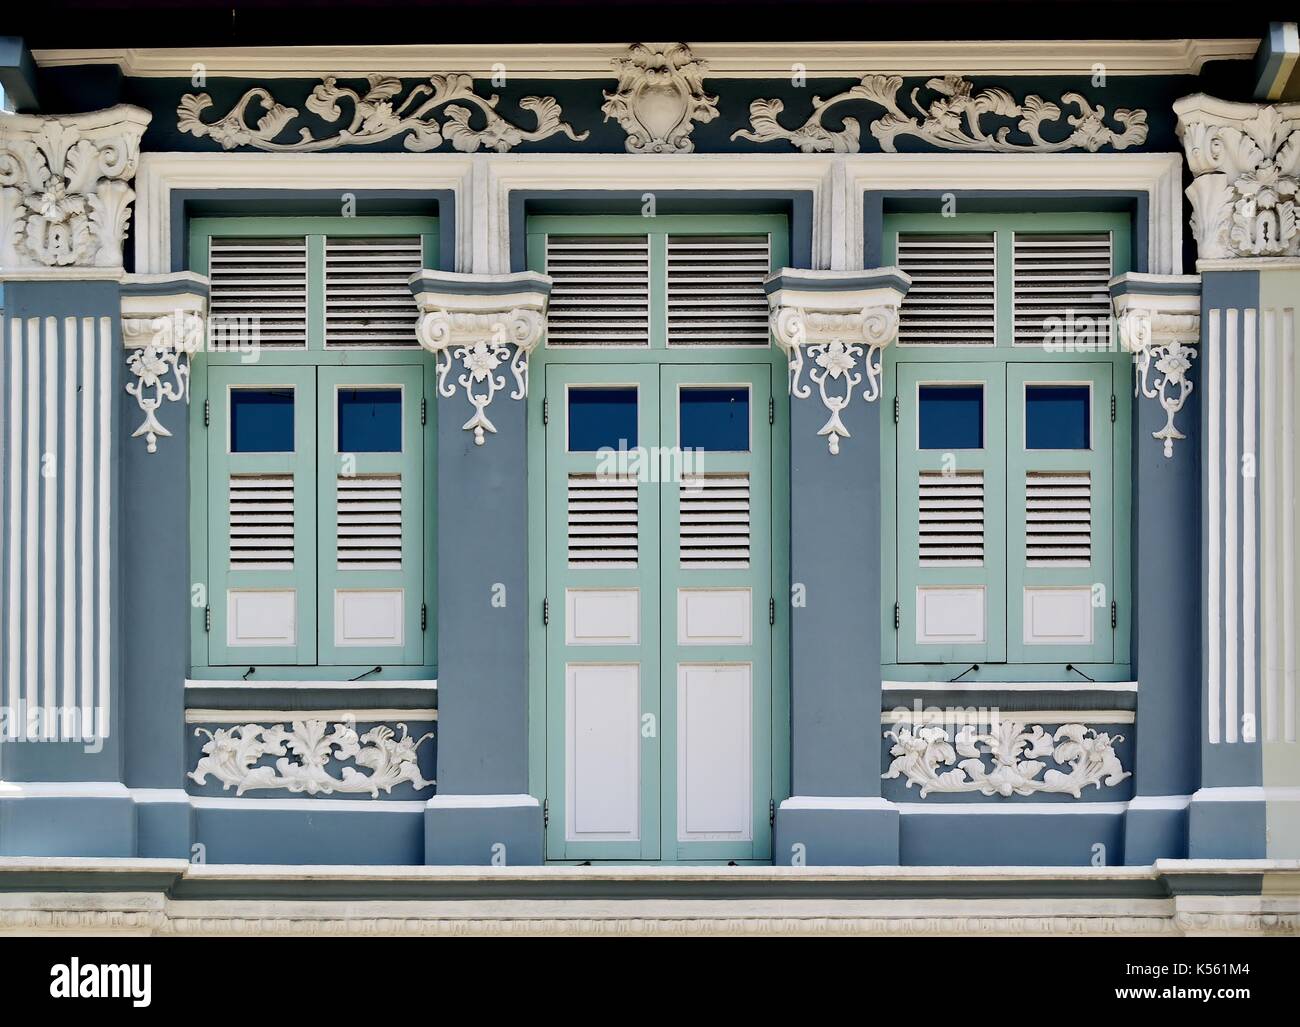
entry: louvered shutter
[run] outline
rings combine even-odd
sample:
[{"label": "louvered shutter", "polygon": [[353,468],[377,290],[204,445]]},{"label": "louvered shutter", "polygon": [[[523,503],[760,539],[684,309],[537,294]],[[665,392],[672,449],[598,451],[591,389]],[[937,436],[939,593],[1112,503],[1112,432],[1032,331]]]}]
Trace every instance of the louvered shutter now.
[{"label": "louvered shutter", "polygon": [[387,347],[419,348],[415,330],[418,308],[408,284],[410,277],[422,268],[422,243],[420,236],[363,237],[327,236],[325,240],[325,343],[328,348]]},{"label": "louvered shutter", "polygon": [[546,238],[546,271],[553,281],[547,317],[547,346],[648,346],[650,330],[650,241],[647,235],[576,236],[551,235]]},{"label": "louvered shutter", "polygon": [[567,522],[568,567],[636,568],[638,564],[638,536],[639,530],[638,483],[634,477],[597,475],[592,473],[575,473],[568,476]]},{"label": "louvered shutter", "polygon": [[900,308],[899,345],[994,345],[996,341],[996,235],[989,233],[899,233],[897,240],[897,264],[912,277],[912,284]]},{"label": "louvered shutter", "polygon": [[229,501],[228,540],[229,566],[231,570],[293,570],[295,553],[295,483],[293,474],[246,473],[229,475]]},{"label": "louvered shutter", "polygon": [[747,568],[750,560],[750,477],[744,473],[684,475],[679,486],[680,562],[682,568]]},{"label": "louvered shutter", "polygon": [[769,343],[768,306],[763,283],[770,270],[770,243],[767,235],[669,235],[666,241],[667,336],[669,345],[694,346],[740,345],[765,346]]},{"label": "louvered shutter", "polygon": [[305,236],[272,238],[212,236],[209,242],[208,266],[210,281],[210,337],[214,349],[246,347],[250,344],[264,347],[306,349],[308,333],[308,262]]},{"label": "louvered shutter", "polygon": [[921,567],[983,566],[985,526],[984,476],[982,471],[971,471],[948,474],[941,471],[921,471],[919,478],[919,557]]},{"label": "louvered shutter", "polygon": [[1025,485],[1026,505],[1026,564],[1031,567],[1087,567],[1091,565],[1092,514],[1091,474],[1086,470],[1072,472],[1029,471],[1026,475]]},{"label": "louvered shutter", "polygon": [[1014,342],[1018,345],[1043,345],[1051,335],[1065,331],[1069,333],[1063,341],[1090,344],[1108,341],[1111,310],[1109,287],[1113,267],[1111,234],[1106,232],[1044,233],[1016,231],[1013,238],[1014,254],[1013,272]]},{"label": "louvered shutter", "polygon": [[336,559],[338,570],[400,570],[402,566],[402,543],[403,483],[401,474],[372,474],[368,475],[338,476],[336,483]]}]

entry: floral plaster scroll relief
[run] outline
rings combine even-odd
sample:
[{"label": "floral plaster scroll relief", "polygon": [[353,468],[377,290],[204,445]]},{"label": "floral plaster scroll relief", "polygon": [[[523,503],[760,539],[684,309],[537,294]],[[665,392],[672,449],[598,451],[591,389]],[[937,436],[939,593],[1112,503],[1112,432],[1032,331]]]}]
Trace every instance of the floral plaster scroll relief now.
[{"label": "floral plaster scroll relief", "polygon": [[616,58],[614,63],[618,76],[618,88],[613,92],[604,92],[606,103],[601,107],[606,119],[614,118],[627,133],[626,150],[631,153],[689,153],[695,149],[690,136],[696,123],[708,123],[718,116],[717,97],[704,93],[703,78],[707,65],[693,56],[688,46],[679,43],[668,46],[633,45],[625,57]]}]

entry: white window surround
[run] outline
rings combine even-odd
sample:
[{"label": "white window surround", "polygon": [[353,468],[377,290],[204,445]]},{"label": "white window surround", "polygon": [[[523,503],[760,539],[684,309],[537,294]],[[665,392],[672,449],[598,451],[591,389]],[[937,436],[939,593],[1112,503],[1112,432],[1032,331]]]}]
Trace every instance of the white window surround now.
[{"label": "white window surround", "polygon": [[456,202],[454,270],[495,275],[510,272],[510,196],[512,192],[570,190],[651,192],[677,190],[717,191],[723,182],[728,192],[776,191],[809,192],[813,194],[812,269],[853,270],[863,268],[863,194],[869,191],[1124,191],[1148,193],[1148,272],[1175,275],[1182,271],[1182,155],[1178,153],[1032,154],[694,154],[667,156],[616,154],[290,154],[157,152],[142,154],[136,182],[135,244],[136,269],[143,274],[171,271],[171,191],[230,189],[339,190],[340,194],[372,189],[452,192]]}]

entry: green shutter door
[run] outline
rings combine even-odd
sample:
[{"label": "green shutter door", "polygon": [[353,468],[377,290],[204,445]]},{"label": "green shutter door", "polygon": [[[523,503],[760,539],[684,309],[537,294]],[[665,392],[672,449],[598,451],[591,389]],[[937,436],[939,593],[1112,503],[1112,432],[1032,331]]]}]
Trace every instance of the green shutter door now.
[{"label": "green shutter door", "polygon": [[[212,419],[208,429],[208,548],[210,609],[209,658],[213,665],[290,665],[316,662],[316,386],[314,369],[299,367],[250,368],[214,365],[207,374]],[[241,418],[237,440],[231,426]]]},{"label": "green shutter door", "polygon": [[897,432],[898,658],[901,663],[1000,663],[1006,660],[1004,499],[1006,494],[1002,366],[977,363],[901,363],[896,366],[899,419]]},{"label": "green shutter door", "polygon": [[1111,626],[1111,601],[1116,598],[1113,571],[1113,445],[1111,365],[1098,362],[1020,363],[1007,366],[1007,504],[1008,634],[1011,661],[1025,663],[1110,663],[1114,656],[1114,633]]},{"label": "green shutter door", "polygon": [[420,665],[423,661],[424,467],[423,382],[421,366],[394,365],[378,367],[321,367],[318,372],[319,408],[319,662],[323,665]]}]

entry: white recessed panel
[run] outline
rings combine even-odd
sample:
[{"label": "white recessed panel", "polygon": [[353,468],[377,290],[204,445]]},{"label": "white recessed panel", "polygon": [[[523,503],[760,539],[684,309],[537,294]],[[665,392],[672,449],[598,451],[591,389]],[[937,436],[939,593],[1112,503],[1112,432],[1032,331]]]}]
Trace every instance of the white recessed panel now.
[{"label": "white recessed panel", "polygon": [[334,621],[335,645],[341,647],[378,646],[401,646],[403,642],[404,608],[404,589],[337,589],[334,594]]},{"label": "white recessed panel", "polygon": [[985,642],[985,591],[983,587],[919,587],[917,592],[916,642],[920,644],[975,644]]},{"label": "white recessed panel", "polygon": [[1077,587],[1047,588],[1024,588],[1023,621],[1024,645],[1092,644],[1093,640],[1093,625],[1092,588],[1086,585]]},{"label": "white recessed panel", "polygon": [[751,640],[751,589],[678,589],[678,639],[680,645],[749,645]]},{"label": "white recessed panel", "polygon": [[678,665],[677,816],[679,841],[746,840],[752,839],[752,667],[748,664]]},{"label": "white recessed panel", "polygon": [[568,665],[566,669],[566,838],[571,841],[633,841],[639,838],[640,796],[639,665]]},{"label": "white recessed panel", "polygon": [[227,646],[234,647],[292,646],[296,644],[296,590],[254,590],[232,589],[227,591]]},{"label": "white recessed panel", "polygon": [[639,591],[635,589],[610,590],[570,589],[566,591],[566,643],[570,645],[636,645],[639,641]]}]

